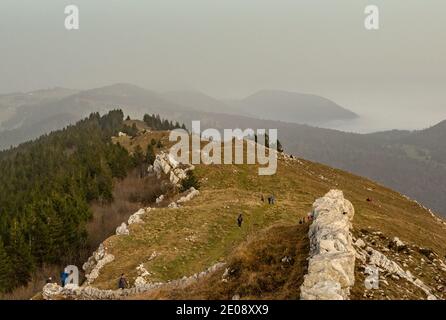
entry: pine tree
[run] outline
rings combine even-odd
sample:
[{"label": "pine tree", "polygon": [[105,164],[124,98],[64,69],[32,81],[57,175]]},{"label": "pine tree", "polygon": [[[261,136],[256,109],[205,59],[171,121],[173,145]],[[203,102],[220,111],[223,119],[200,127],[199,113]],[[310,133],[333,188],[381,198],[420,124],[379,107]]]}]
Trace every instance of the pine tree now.
[{"label": "pine tree", "polygon": [[153,165],[154,162],[156,157],[155,154],[152,143],[151,145],[150,143],[147,148],[146,157],[146,161],[151,165]]},{"label": "pine tree", "polygon": [[144,163],[144,159],[145,159],[142,149],[140,145],[137,145],[135,148],[133,155],[134,162],[135,166],[138,166]]},{"label": "pine tree", "polygon": [[134,134],[133,133],[134,136],[137,135],[138,131],[138,129],[135,122],[134,124],[133,122],[132,127],[132,131]]},{"label": "pine tree", "polygon": [[[87,118],[65,129],[41,137],[35,141],[26,143],[12,149],[0,152],[0,290],[10,289],[27,283],[33,270],[45,263],[52,263],[78,255],[81,248],[85,248],[86,232],[86,223],[91,217],[89,202],[93,200],[111,199],[112,183],[114,177],[123,178],[132,166],[132,158],[125,149],[110,142],[110,138],[122,130],[124,116],[121,110],[114,110],[101,117],[98,113],[93,113]],[[142,160],[146,159],[141,150]],[[13,270],[9,275],[9,265]]]},{"label": "pine tree", "polygon": [[134,152],[133,156],[135,167],[137,167],[139,170],[139,174],[141,179],[143,177],[145,173],[144,166],[145,161],[146,157],[145,157],[141,147],[140,145],[137,145]]},{"label": "pine tree", "polygon": [[9,257],[4,247],[4,243],[0,237],[0,292],[3,293],[9,292],[13,287],[13,267]]},{"label": "pine tree", "polygon": [[14,286],[26,285],[31,278],[31,273],[34,269],[35,265],[31,253],[30,249],[25,240],[24,235],[18,224],[17,220],[14,220],[10,232],[9,243],[6,249],[10,258],[11,263],[14,267],[14,276],[12,282]]}]

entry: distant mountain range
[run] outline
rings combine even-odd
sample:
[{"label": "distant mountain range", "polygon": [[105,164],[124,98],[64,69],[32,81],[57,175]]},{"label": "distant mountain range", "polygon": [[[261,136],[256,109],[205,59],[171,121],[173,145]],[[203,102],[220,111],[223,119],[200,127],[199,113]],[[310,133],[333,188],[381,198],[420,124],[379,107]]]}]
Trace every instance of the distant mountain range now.
[{"label": "distant mountain range", "polygon": [[262,90],[242,100],[230,102],[233,107],[244,112],[248,115],[263,119],[291,122],[303,124],[321,124],[335,120],[348,120],[358,118],[357,114],[338,105],[332,101],[322,97],[314,95],[283,91],[273,90]]},{"label": "distant mountain range", "polygon": [[175,118],[184,114],[193,114],[195,118],[198,113],[220,113],[244,116],[257,119],[267,119],[310,124],[322,123],[334,120],[349,119],[357,117],[354,113],[343,108],[331,101],[321,97],[281,91],[261,91],[240,101],[222,101],[198,92],[190,91],[175,91],[164,93],[160,93],[140,88],[130,84],[117,84],[109,86],[83,91],[57,88],[26,93],[20,93],[1,95],[0,100],[0,149],[37,137],[42,134],[62,127],[86,116],[92,112],[105,112],[113,108],[121,108],[133,117],[139,118],[148,111]]},{"label": "distant mountain range", "polygon": [[[315,121],[329,121],[337,117],[354,118],[355,114],[321,97],[274,91],[263,91],[240,101],[221,101],[196,92],[170,92],[162,94],[127,84],[118,84],[107,87],[79,92],[71,92],[64,89],[56,89],[44,99],[29,94],[25,100],[23,94],[0,96],[0,112],[8,118],[0,127],[8,131],[0,131],[0,149],[37,137],[42,134],[62,127],[95,111],[102,112],[119,107],[132,117],[139,118],[145,113],[158,113],[163,117],[189,124],[193,120],[201,120],[203,129],[207,127],[222,128],[277,128],[280,140],[288,152],[312,160],[368,177],[403,193],[419,201],[446,216],[446,122],[442,122],[431,128],[418,131],[390,131],[368,134],[358,134],[320,128],[292,122],[302,119],[307,119],[308,123]],[[291,100],[295,102],[297,112],[294,116]],[[287,121],[277,121],[282,117],[287,117]],[[314,106],[314,112],[309,108],[310,104]],[[20,101],[14,108],[14,101]],[[274,105],[271,112],[269,107]]]},{"label": "distant mountain range", "polygon": [[195,92],[170,92],[163,94],[164,98],[179,105],[185,106],[200,111],[241,115],[254,118],[283,121],[304,124],[320,125],[335,120],[348,120],[358,118],[357,114],[338,105],[332,101],[319,96],[299,93],[275,90],[263,90],[240,100],[218,100],[201,93]]}]

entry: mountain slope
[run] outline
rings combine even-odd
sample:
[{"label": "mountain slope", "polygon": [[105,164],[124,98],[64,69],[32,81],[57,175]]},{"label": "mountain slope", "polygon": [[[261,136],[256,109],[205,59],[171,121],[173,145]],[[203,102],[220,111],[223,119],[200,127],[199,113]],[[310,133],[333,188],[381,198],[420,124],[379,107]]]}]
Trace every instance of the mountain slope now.
[{"label": "mountain slope", "polygon": [[[229,104],[199,92],[191,91],[170,91],[161,95],[166,100],[185,107],[192,110],[206,112],[219,113],[223,112],[229,114],[242,114],[245,112],[236,107],[234,107]],[[246,113],[245,115],[250,115]]]},{"label": "mountain slope", "polygon": [[64,95],[60,98],[36,103],[31,106],[22,106],[17,109],[13,117],[8,120],[6,124],[15,128],[4,132],[0,138],[0,149],[7,148],[11,145],[16,145],[30,139],[34,139],[44,133],[48,133],[52,130],[61,129],[67,125],[88,116],[90,113],[95,112],[105,113],[118,107],[133,117],[141,117],[146,113],[150,112],[165,115],[169,115],[174,118],[177,117],[179,112],[186,113],[186,109],[163,99],[160,95],[152,91],[147,90],[128,84],[117,84],[110,86],[78,92],[68,95]]},{"label": "mountain slope", "polygon": [[32,112],[33,107],[37,105],[59,100],[70,95],[77,93],[78,91],[69,89],[56,87],[56,88],[44,90],[40,90],[26,93],[16,93],[0,95],[0,130],[11,130],[17,128],[22,125],[23,119],[23,115],[29,112]]},{"label": "mountain slope", "polygon": [[0,221],[0,250],[3,254],[0,263],[2,274],[0,293],[9,293],[14,289],[27,284],[35,271],[47,266],[79,261],[86,250],[86,225],[93,215],[88,205],[94,200],[107,202],[113,199],[112,191],[114,179],[123,178],[133,166],[133,162],[126,150],[119,146],[110,143],[111,136],[117,134],[123,127],[123,111],[116,110],[105,115],[93,114],[77,124],[6,151],[0,152],[0,206],[1,210]]},{"label": "mountain slope", "polygon": [[[0,110],[8,120],[2,123],[4,130],[18,129],[14,132],[19,136],[28,136],[37,127],[36,133],[30,138],[36,138],[45,129],[37,128],[38,124],[44,122],[49,118],[59,117],[65,124],[73,118],[78,120],[93,112],[106,112],[117,107],[121,108],[125,113],[137,118],[148,112],[157,113],[164,117],[185,120],[207,118],[219,118],[220,113],[251,117],[302,123],[323,123],[331,120],[344,119],[351,119],[357,117],[354,113],[339,106],[333,102],[322,97],[281,91],[264,90],[242,100],[229,102],[218,100],[198,92],[188,91],[173,91],[162,94],[129,84],[121,83],[99,88],[77,92],[64,89],[31,93],[18,97],[14,96],[8,100],[8,96],[0,96]],[[12,144],[25,141],[18,139],[12,140],[4,138],[4,142],[0,142],[0,147],[8,147]],[[11,99],[15,101],[14,110],[10,109]],[[5,106],[1,107],[4,99]],[[29,134],[24,134],[25,129]]]},{"label": "mountain slope", "polygon": [[[297,226],[299,219],[306,216],[314,200],[333,188],[341,189],[354,206],[356,213],[353,222],[354,235],[377,232],[390,239],[397,237],[404,242],[434,251],[441,260],[446,253],[446,225],[424,208],[400,194],[371,181],[333,168],[301,159],[280,157],[277,175],[270,176],[257,176],[257,166],[241,165],[197,165],[195,171],[201,182],[200,195],[179,208],[165,208],[172,199],[168,199],[143,217],[145,223],[131,225],[129,236],[112,236],[104,242],[107,252],[115,256],[114,260],[103,267],[93,286],[104,289],[114,289],[120,274],[125,271],[131,285],[138,276],[137,267],[141,265],[148,271],[145,278],[150,282],[163,282],[199,273],[218,262],[238,261],[255,272],[259,272],[259,264],[263,266],[270,264],[273,271],[277,260],[289,255],[297,262],[309,253],[301,251],[293,253],[286,251],[287,246],[281,247],[278,252],[267,261],[253,266],[238,253],[247,241],[249,250],[260,250],[272,247],[263,240],[268,237],[268,228],[282,228],[284,235]],[[207,279],[192,292],[193,287],[187,286],[179,291],[153,292],[138,298],[163,297],[201,297],[228,298],[229,294],[245,294],[241,292],[230,292],[221,287],[222,269],[206,283]],[[266,196],[274,193],[278,204],[270,205],[260,200],[261,193]],[[301,277],[296,273],[294,278],[271,281],[271,285],[294,283]],[[422,281],[431,285],[434,277],[430,271],[417,275]],[[252,286],[247,289],[252,297],[273,297],[271,291],[265,290],[266,296],[256,295]],[[241,211],[245,218],[241,228],[236,225],[236,218]],[[220,297],[214,289],[214,295],[206,296],[215,285],[222,289]],[[296,294],[281,287],[280,291],[285,296],[291,297]],[[403,298],[403,293],[396,288],[393,298]],[[378,246],[377,241],[370,240],[372,245]],[[415,292],[413,297],[425,298]],[[435,275],[443,278],[446,274],[439,273]],[[259,246],[249,245],[257,241]],[[237,287],[233,282],[227,286]],[[358,269],[358,280],[362,270]],[[276,241],[271,235],[269,241]],[[251,284],[259,283],[253,280]]]},{"label": "mountain slope", "polygon": [[[212,112],[205,112],[189,107],[196,101],[202,101],[196,104],[205,107],[201,104],[210,99],[217,110],[221,105],[211,98],[191,93],[188,99],[185,98],[184,105],[177,104],[154,92],[126,84],[118,84],[111,86],[90,90],[66,97],[58,101],[37,105],[23,114],[23,127],[0,135],[0,148],[8,148],[10,145],[34,138],[50,129],[57,129],[77,118],[81,118],[93,111],[105,111],[118,106],[133,117],[140,117],[145,113],[158,113],[163,117],[180,121],[189,126],[192,120],[200,120],[203,129],[209,127],[220,129],[231,128],[278,128],[279,139],[288,153],[294,154],[335,167],[368,177],[406,194],[446,216],[446,198],[442,196],[446,191],[446,157],[443,144],[446,133],[444,125],[435,126],[431,129],[412,132],[408,131],[392,131],[370,134],[355,134],[279,121],[263,120],[245,116]],[[176,102],[180,102],[185,95],[181,94],[176,96]],[[227,112],[226,108],[220,112]]]},{"label": "mountain slope", "polygon": [[359,116],[348,110],[325,98],[314,95],[275,90],[262,90],[242,100],[232,103],[242,111],[258,118],[281,121],[293,122],[303,124],[320,124],[335,120],[344,120],[357,118]]}]

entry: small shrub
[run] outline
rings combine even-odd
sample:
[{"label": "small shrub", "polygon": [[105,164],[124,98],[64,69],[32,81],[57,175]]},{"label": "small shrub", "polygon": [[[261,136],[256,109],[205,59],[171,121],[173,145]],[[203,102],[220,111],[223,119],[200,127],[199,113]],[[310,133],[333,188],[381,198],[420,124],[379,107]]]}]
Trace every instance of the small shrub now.
[{"label": "small shrub", "polygon": [[188,171],[187,174],[186,178],[182,180],[181,185],[181,191],[183,192],[193,187],[198,190],[200,188],[200,184],[198,180],[198,179],[193,172],[194,171]]}]

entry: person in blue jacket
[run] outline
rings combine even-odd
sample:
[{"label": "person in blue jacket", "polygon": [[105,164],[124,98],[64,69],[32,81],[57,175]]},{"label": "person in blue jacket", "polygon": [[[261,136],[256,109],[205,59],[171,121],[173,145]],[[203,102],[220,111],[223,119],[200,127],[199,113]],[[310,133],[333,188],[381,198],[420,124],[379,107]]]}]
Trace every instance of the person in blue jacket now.
[{"label": "person in blue jacket", "polygon": [[66,281],[68,277],[69,276],[67,272],[64,271],[66,270],[63,270],[60,275],[61,285],[63,287],[65,286],[66,282]]}]

